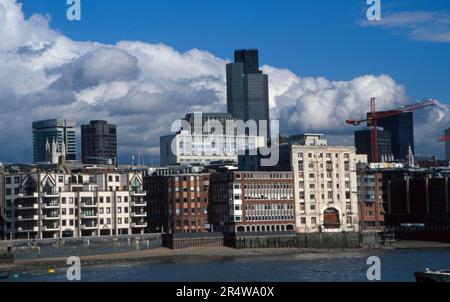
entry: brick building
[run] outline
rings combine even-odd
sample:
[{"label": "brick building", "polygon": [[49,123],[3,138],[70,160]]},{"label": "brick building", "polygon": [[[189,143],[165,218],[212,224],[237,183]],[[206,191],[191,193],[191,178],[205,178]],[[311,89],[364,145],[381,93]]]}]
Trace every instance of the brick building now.
[{"label": "brick building", "polygon": [[149,232],[154,232],[177,233],[190,233],[207,232],[208,216],[209,190],[209,180],[210,174],[206,173],[198,174],[177,174],[157,176],[149,176],[144,178],[144,187],[147,192]]},{"label": "brick building", "polygon": [[361,230],[381,230],[384,226],[384,213],[383,202],[382,179],[382,173],[367,174],[364,164],[357,164],[357,183],[358,199],[359,221]]}]

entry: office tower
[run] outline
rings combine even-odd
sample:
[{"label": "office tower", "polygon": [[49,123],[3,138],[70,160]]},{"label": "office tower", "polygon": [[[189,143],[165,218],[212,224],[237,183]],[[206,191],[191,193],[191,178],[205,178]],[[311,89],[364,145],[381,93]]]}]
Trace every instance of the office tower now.
[{"label": "office tower", "polygon": [[305,134],[303,138],[299,140],[297,144],[292,144],[291,149],[292,164],[294,175],[294,187],[296,222],[297,232],[317,232],[322,231],[329,232],[358,231],[359,227],[358,216],[357,189],[356,164],[361,156],[355,155],[355,148],[348,146],[338,146],[328,145],[326,140],[319,134]]},{"label": "office tower", "polygon": [[382,128],[391,134],[391,140],[392,152],[394,159],[399,160],[406,160],[408,156],[409,146],[415,154],[414,140],[413,117],[413,112],[408,112],[397,115],[378,119],[378,126]]},{"label": "office tower", "polygon": [[[364,154],[368,156],[368,161],[372,162],[371,131],[369,130],[360,130],[355,132],[355,140],[356,154]],[[392,155],[391,136],[389,132],[379,129],[378,132],[378,155],[379,161],[387,162],[392,160]]]},{"label": "office tower", "polygon": [[[449,140],[445,142],[445,151],[446,161],[450,161],[450,140]],[[450,128],[445,130],[445,136],[450,136]]]},{"label": "office tower", "polygon": [[[254,120],[259,124],[259,121],[270,121],[269,114],[268,76],[262,72],[259,68],[258,50],[255,49],[235,50],[235,62],[227,65],[226,69],[227,79],[227,105],[228,113],[232,114],[237,119],[245,121]],[[268,136],[265,134],[259,134],[263,136]]]},{"label": "office tower", "polygon": [[117,159],[117,126],[109,124],[105,121],[91,121],[90,124],[84,125],[81,126],[82,154],[82,158],[83,164],[115,164]]},{"label": "office tower", "polygon": [[65,151],[66,160],[76,160],[77,147],[76,144],[76,137],[75,122],[73,121],[57,119],[51,119],[49,120],[36,121],[32,123],[33,131],[33,161],[36,163],[45,163],[52,162],[52,150],[50,148],[54,141],[59,152]]}]

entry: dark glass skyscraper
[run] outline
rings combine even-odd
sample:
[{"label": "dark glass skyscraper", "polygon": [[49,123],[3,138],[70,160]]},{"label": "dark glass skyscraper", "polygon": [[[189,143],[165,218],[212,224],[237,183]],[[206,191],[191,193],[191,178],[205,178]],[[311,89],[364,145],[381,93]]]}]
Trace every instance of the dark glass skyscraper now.
[{"label": "dark glass skyscraper", "polygon": [[245,121],[251,120],[260,121],[270,121],[269,114],[268,76],[259,69],[259,63],[258,50],[254,49],[235,50],[235,62],[227,65],[227,105],[228,113],[232,114],[237,119]]},{"label": "dark glass skyscraper", "polygon": [[[360,130],[355,132],[355,140],[356,154],[364,154],[368,156],[368,161],[373,163],[372,157],[371,136],[371,132],[368,128],[368,130]],[[392,153],[391,140],[391,136],[389,132],[381,130],[378,130],[378,155],[380,162],[384,157],[387,161],[391,157]]]},{"label": "dark glass skyscraper", "polygon": [[112,164],[117,162],[117,126],[109,124],[105,121],[91,121],[90,124],[81,126],[82,152],[82,158],[83,164]]},{"label": "dark glass skyscraper", "polygon": [[58,149],[61,149],[64,142],[66,154],[65,155],[67,160],[76,160],[77,151],[76,140],[75,122],[66,120],[54,119],[48,120],[36,121],[32,123],[33,131],[33,159],[35,163],[49,162],[52,158],[49,158],[48,147],[54,139]]},{"label": "dark glass skyscraper", "polygon": [[406,160],[408,155],[409,145],[411,147],[413,154],[415,154],[414,137],[413,116],[413,112],[408,112],[397,115],[378,119],[378,126],[389,132],[391,135],[392,152],[395,159],[400,160]]}]

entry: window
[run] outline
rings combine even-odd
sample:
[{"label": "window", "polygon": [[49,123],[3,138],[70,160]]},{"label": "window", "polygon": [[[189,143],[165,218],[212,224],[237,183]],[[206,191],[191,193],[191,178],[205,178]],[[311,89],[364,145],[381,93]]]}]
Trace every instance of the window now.
[{"label": "window", "polygon": [[316,225],[317,223],[317,221],[316,217],[311,217],[311,223],[312,225]]},{"label": "window", "polygon": [[122,224],[122,218],[118,218],[118,224]]},{"label": "window", "polygon": [[117,213],[122,213],[122,208],[120,207],[117,208]]},{"label": "window", "polygon": [[11,177],[6,177],[5,183],[7,184],[11,184]]},{"label": "window", "polygon": [[100,214],[104,214],[104,208],[100,208],[99,210]]}]

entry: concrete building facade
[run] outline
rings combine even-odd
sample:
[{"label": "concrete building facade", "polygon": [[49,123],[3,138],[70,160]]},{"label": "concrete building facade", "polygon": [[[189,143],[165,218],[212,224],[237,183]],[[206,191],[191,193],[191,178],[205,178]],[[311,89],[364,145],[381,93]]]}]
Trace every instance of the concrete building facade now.
[{"label": "concrete building facade", "polygon": [[205,164],[209,164],[216,161],[227,161],[238,162],[238,155],[245,153],[245,150],[253,150],[265,145],[264,137],[241,135],[221,135],[193,134],[189,131],[183,130],[177,133],[161,137],[160,140],[160,162],[161,166],[170,165]]},{"label": "concrete building facade", "polygon": [[47,171],[31,171],[29,172],[7,173],[3,175],[5,186],[4,202],[5,208],[5,217],[4,226],[6,239],[53,238],[132,234],[142,234],[147,226],[146,217],[146,204],[144,200],[145,193],[142,188],[144,179],[140,173],[111,171],[103,173],[74,173]]},{"label": "concrete building facade", "polygon": [[357,159],[354,146],[330,146],[321,134],[305,134],[298,143],[291,146],[291,153],[294,176],[295,208],[296,228],[297,232],[327,232],[358,231],[359,227],[358,216],[357,189],[356,166]]}]

